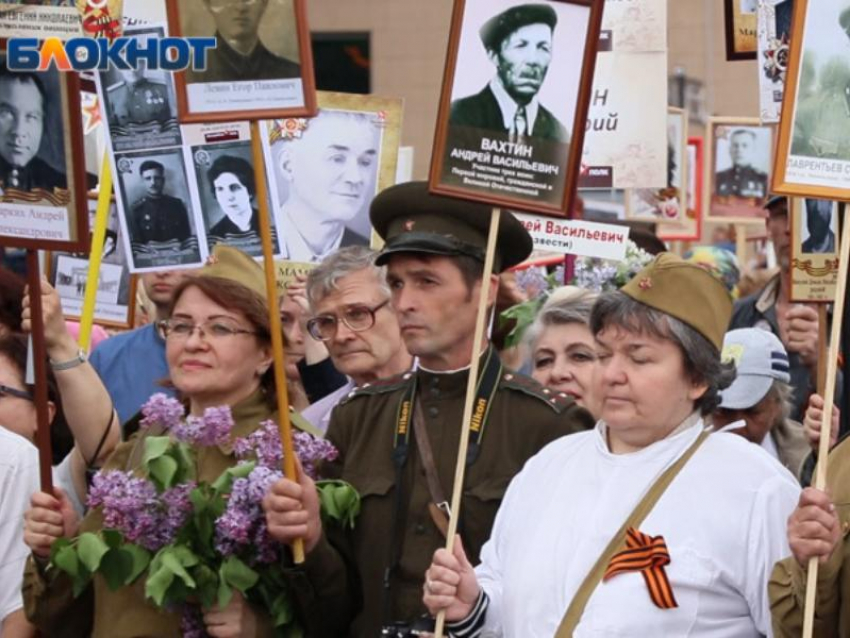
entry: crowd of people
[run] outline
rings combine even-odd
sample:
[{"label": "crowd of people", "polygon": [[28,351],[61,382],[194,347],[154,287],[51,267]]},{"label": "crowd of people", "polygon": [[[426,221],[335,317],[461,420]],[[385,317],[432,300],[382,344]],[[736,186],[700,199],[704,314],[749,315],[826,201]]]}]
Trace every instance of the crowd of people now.
[{"label": "crowd of people", "polygon": [[[369,215],[384,248],[343,247],[327,255],[307,276],[291,281],[280,299],[268,299],[262,269],[248,254],[219,243],[204,268],[147,273],[140,278],[151,305],[150,323],[105,339],[88,356],[79,350],[54,288],[43,282],[42,304],[50,371],[49,392],[55,490],[39,491],[35,404],[26,374],[31,312],[29,294],[11,272],[0,271],[0,512],[0,608],[3,638],[43,635],[106,638],[181,635],[179,613],[152,605],[141,580],[113,589],[99,573],[82,592],[50,560],[55,542],[106,528],[102,510],[86,506],[90,474],[97,468],[138,471],[152,432],[141,423],[140,408],[157,392],[178,398],[193,417],[212,407],[229,406],[238,436],[247,436],[278,417],[268,306],[279,306],[284,334],[290,406],[301,415],[292,422],[331,443],[338,455],[322,467],[322,476],[345,481],[359,493],[360,509],[352,528],[331,525],[321,514],[319,489],[307,472],[274,481],[259,500],[270,537],[285,548],[301,538],[307,558],[297,565],[286,551],[279,570],[293,593],[294,615],[306,636],[427,636],[442,611],[449,636],[648,636],[800,636],[808,559],[820,558],[815,635],[850,636],[850,614],[841,594],[850,576],[850,510],[846,493],[848,443],[841,442],[840,411],[822,428],[824,399],[816,393],[818,313],[788,300],[788,212],[783,198],[769,201],[767,226],[780,269],[761,291],[738,298],[729,255],[696,250],[684,257],[629,249],[639,257],[627,268],[581,263],[567,286],[560,271],[534,285],[525,265],[532,251],[531,237],[513,215],[501,213],[493,272],[483,272],[490,212],[484,205],[432,195],[424,183],[412,182],[386,189],[374,199]],[[275,611],[237,594],[201,618],[208,636],[273,636]],[[472,357],[480,356],[460,512],[449,511]],[[534,311],[510,340],[498,320],[482,343],[474,343],[474,326],[482,290],[492,316],[518,301]],[[238,462],[231,447],[219,444],[198,455],[198,481],[211,481]],[[829,491],[809,488],[820,436],[830,436]],[[449,519],[457,514],[459,534],[451,552],[444,549]]]}]

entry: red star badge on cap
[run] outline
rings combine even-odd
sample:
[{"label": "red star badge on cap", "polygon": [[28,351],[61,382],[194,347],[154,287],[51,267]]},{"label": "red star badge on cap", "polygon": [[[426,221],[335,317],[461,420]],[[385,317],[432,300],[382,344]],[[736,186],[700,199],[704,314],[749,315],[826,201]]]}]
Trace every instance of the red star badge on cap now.
[{"label": "red star badge on cap", "polygon": [[404,222],[404,227],[405,231],[410,232],[413,230],[415,223],[413,220],[406,220],[408,221]]},{"label": "red star badge on cap", "polygon": [[642,290],[647,290],[652,288],[652,280],[648,277],[641,279],[638,283],[638,287]]}]

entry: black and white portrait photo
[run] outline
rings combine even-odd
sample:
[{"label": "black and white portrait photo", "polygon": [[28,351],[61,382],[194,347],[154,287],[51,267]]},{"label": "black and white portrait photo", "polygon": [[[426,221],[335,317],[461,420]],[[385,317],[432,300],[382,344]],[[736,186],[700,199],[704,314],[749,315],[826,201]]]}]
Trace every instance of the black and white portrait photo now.
[{"label": "black and white portrait photo", "polygon": [[719,119],[711,122],[713,161],[711,175],[709,216],[715,217],[761,219],[764,215],[763,207],[769,192],[772,145],[772,129],[766,126],[752,125],[730,121],[726,123]]},{"label": "black and white portrait photo", "polygon": [[271,164],[280,208],[278,212],[284,259],[299,262],[318,262],[339,248],[352,245],[370,245],[370,229],[367,209],[377,191],[378,175],[381,162],[383,128],[381,118],[375,113],[321,108],[317,117],[306,120],[305,128],[296,135],[282,136],[270,146]]},{"label": "black and white portrait photo", "polygon": [[0,187],[4,191],[42,191],[62,197],[60,192],[68,189],[67,169],[65,161],[65,139],[62,133],[62,118],[59,73],[54,70],[42,72],[12,72],[7,69],[4,57],[0,72]]},{"label": "black and white portrait photo", "polygon": [[86,178],[79,79],[76,74],[59,72],[52,66],[45,71],[13,72],[8,70],[4,48],[0,48],[0,245],[51,250],[83,250],[88,244],[86,201]]},{"label": "black and white portrait photo", "polygon": [[202,70],[190,68],[183,74],[188,116],[213,113],[233,113],[236,120],[236,113],[304,108],[307,104],[305,92],[312,88],[312,75],[306,83],[303,78],[312,72],[311,63],[304,64],[302,37],[307,27],[300,28],[298,5],[304,0],[172,0],[171,19],[177,21],[182,37],[214,37],[217,45],[207,53],[206,68]]},{"label": "black and white portrait photo", "polygon": [[[173,85],[173,74],[160,70],[149,70],[142,58],[137,69],[119,70],[113,66],[101,75],[103,87],[103,103],[114,152],[178,145],[182,142],[177,117],[177,108]],[[149,40],[164,37],[164,30],[160,27],[127,29],[124,35],[137,41],[140,47],[150,46]]]},{"label": "black and white portrait photo", "polygon": [[800,253],[805,254],[835,254],[837,250],[836,236],[837,232],[837,205],[834,201],[809,198],[804,198],[802,212],[800,216],[800,234],[801,242]]},{"label": "black and white portrait photo", "polygon": [[[254,257],[262,257],[262,248],[255,179],[250,142],[247,141],[192,147],[199,198],[205,222],[208,249],[210,254],[216,244],[221,243],[233,246]],[[272,241],[274,254],[279,254],[278,236],[272,215]]]},{"label": "black and white portrait photo", "polygon": [[594,12],[600,9],[569,1],[527,2],[516,0],[465,0],[461,19],[453,21],[452,38],[457,40],[456,55],[450,60],[444,84],[435,155],[432,160],[432,188],[461,189],[521,206],[557,210],[564,206],[567,178],[577,174],[587,106],[590,78],[584,72],[587,51],[598,46],[598,23]]},{"label": "black and white portrait photo", "polygon": [[125,224],[130,245],[131,267],[133,271],[200,263],[199,240],[196,225],[191,213],[191,203],[183,158],[181,151],[177,149],[116,157]]}]

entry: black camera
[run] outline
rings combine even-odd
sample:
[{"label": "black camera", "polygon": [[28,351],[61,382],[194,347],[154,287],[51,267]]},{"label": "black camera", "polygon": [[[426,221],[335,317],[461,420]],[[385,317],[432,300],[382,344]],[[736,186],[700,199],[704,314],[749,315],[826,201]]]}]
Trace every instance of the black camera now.
[{"label": "black camera", "polygon": [[405,622],[396,622],[388,624],[382,627],[380,636],[390,638],[408,638],[418,636],[422,636],[433,633],[435,624],[433,618],[427,617],[418,618],[413,623]]}]

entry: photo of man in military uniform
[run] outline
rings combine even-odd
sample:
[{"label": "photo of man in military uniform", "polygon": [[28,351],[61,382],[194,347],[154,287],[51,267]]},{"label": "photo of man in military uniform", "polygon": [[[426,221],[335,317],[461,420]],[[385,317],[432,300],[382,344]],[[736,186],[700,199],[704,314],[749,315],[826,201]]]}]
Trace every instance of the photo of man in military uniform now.
[{"label": "photo of man in military uniform", "polygon": [[[270,51],[260,39],[259,28],[271,0],[201,0],[215,24],[216,47],[208,52],[207,67],[204,71],[187,70],[186,83],[239,82],[258,80],[288,79],[301,77],[301,68],[299,63]],[[210,35],[198,33],[187,23],[183,35],[191,36]],[[288,26],[295,27],[294,15],[289,25],[282,24],[279,35],[286,31]]]},{"label": "photo of man in military uniform", "polygon": [[108,89],[108,95],[110,103],[109,121],[111,126],[125,126],[129,124],[137,124],[141,125],[153,123],[161,124],[173,117],[171,110],[168,88],[165,84],[153,81],[145,77],[146,67],[144,61],[140,60],[140,67],[121,71],[124,81]]},{"label": "photo of man in military uniform", "polygon": [[835,233],[832,229],[833,225],[833,211],[835,206],[833,201],[808,198],[804,200],[805,210],[805,224],[809,236],[801,243],[801,253],[806,254],[830,254],[836,252],[836,238]]},{"label": "photo of man in military uniform", "polygon": [[[768,174],[755,166],[757,161],[756,152],[757,134],[751,129],[741,128],[732,132],[729,139],[728,148],[732,166],[728,169],[717,172],[715,180],[715,191],[717,195],[762,199],[766,197],[768,186]],[[722,160],[718,156],[718,163]]]},{"label": "photo of man in military uniform", "polygon": [[[48,120],[48,95],[43,79],[36,73],[13,73],[7,70],[5,60],[0,69],[0,190],[15,189],[25,191],[40,189],[52,192],[56,189],[67,189],[67,176],[38,156],[46,144],[45,130]],[[61,133],[55,141],[57,155],[64,156],[64,139]]]},{"label": "photo of man in military uniform", "polygon": [[152,242],[168,242],[174,240],[182,242],[189,238],[192,232],[189,220],[189,215],[184,202],[177,198],[164,193],[166,183],[165,176],[165,167],[160,162],[153,160],[145,160],[140,164],[139,173],[145,188],[145,195],[132,204],[129,217],[130,235],[132,244],[148,244]]},{"label": "photo of man in military uniform", "polygon": [[475,127],[508,133],[512,139],[531,137],[567,143],[570,135],[564,125],[540,103],[538,96],[552,60],[554,32],[558,19],[554,9],[545,4],[527,4],[509,8],[488,20],[478,31],[488,56],[495,67],[497,73],[479,93],[452,101],[449,121],[452,125]]}]

